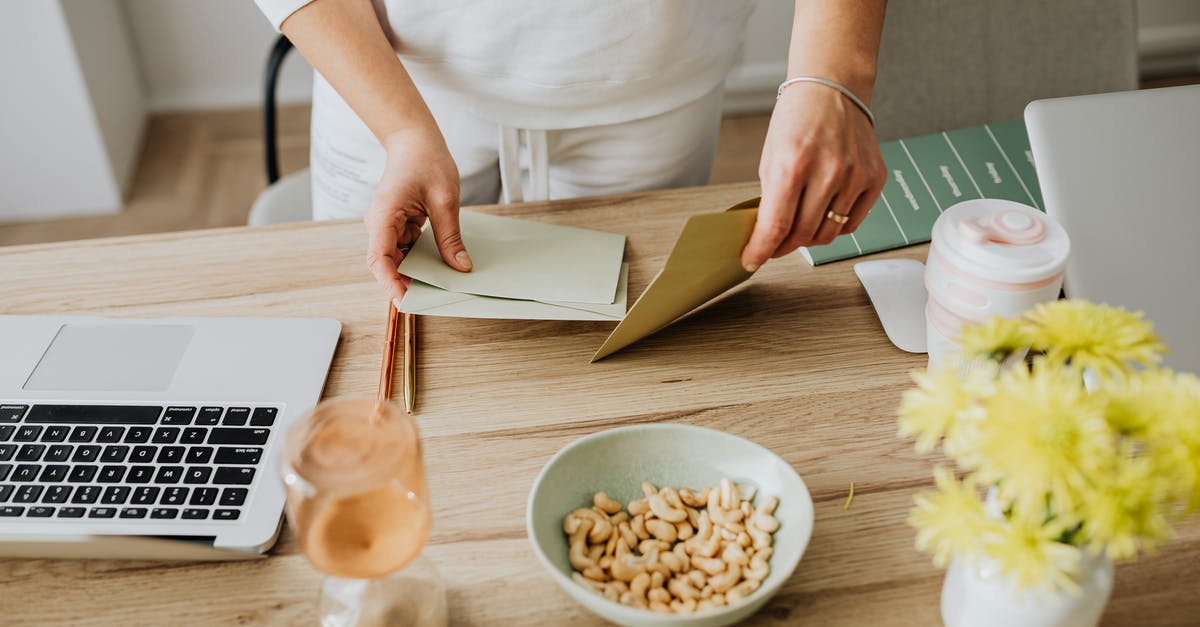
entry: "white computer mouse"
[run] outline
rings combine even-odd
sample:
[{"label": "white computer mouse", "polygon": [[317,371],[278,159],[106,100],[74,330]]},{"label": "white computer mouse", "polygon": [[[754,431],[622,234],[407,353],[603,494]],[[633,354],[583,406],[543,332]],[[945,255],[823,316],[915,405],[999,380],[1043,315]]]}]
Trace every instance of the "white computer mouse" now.
[{"label": "white computer mouse", "polygon": [[857,263],[853,268],[866,291],[888,338],[894,345],[905,351],[915,353],[927,353],[925,306],[927,295],[923,279],[924,265],[919,261],[908,259],[882,259]]}]

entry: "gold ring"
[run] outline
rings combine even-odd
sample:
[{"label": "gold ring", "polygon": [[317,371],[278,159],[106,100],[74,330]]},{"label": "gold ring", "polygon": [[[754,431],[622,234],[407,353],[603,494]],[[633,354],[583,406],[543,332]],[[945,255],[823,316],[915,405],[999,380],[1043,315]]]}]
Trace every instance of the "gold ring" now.
[{"label": "gold ring", "polygon": [[849,216],[835,213],[833,210],[829,210],[825,216],[825,218],[834,222],[838,224],[844,224],[849,221]]}]

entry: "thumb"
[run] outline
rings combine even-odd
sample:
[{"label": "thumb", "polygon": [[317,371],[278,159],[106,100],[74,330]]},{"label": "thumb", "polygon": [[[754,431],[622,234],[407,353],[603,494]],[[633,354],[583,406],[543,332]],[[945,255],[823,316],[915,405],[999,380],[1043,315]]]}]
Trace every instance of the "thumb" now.
[{"label": "thumb", "polygon": [[452,202],[444,202],[430,207],[429,217],[434,237],[443,260],[451,267],[463,272],[470,271],[473,266],[461,236],[458,204],[456,200]]}]

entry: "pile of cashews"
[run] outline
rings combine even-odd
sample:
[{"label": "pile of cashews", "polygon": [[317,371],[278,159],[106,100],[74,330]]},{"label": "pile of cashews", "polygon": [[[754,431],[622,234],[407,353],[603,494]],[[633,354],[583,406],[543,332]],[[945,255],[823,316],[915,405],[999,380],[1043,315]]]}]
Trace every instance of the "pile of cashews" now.
[{"label": "pile of cashews", "polygon": [[773,515],[779,501],[774,497],[765,498],[756,509],[751,504],[752,493],[744,499],[737,485],[724,478],[717,487],[705,487],[701,492],[670,487],[658,489],[651,483],[642,483],[643,498],[630,501],[624,512],[620,503],[601,492],[594,494],[593,507],[576,509],[563,519],[563,529],[569,539],[569,557],[574,581],[610,600],[637,608],[666,613],[687,613],[734,604],[750,595],[768,577],[773,535],[780,525]]}]

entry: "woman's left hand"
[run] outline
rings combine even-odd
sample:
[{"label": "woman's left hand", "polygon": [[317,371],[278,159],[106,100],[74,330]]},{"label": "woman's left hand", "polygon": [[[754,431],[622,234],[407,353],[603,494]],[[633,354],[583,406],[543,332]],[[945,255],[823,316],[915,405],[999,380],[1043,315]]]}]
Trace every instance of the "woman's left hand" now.
[{"label": "woman's left hand", "polygon": [[[783,256],[802,246],[827,244],[840,234],[851,233],[860,225],[880,194],[886,179],[886,171],[874,131],[867,117],[841,93],[824,85],[800,82],[785,89],[772,114],[759,168],[762,196],[754,231],[742,254],[742,264],[747,270],[754,271],[770,258]],[[847,218],[844,223],[826,216],[830,213]]]}]

